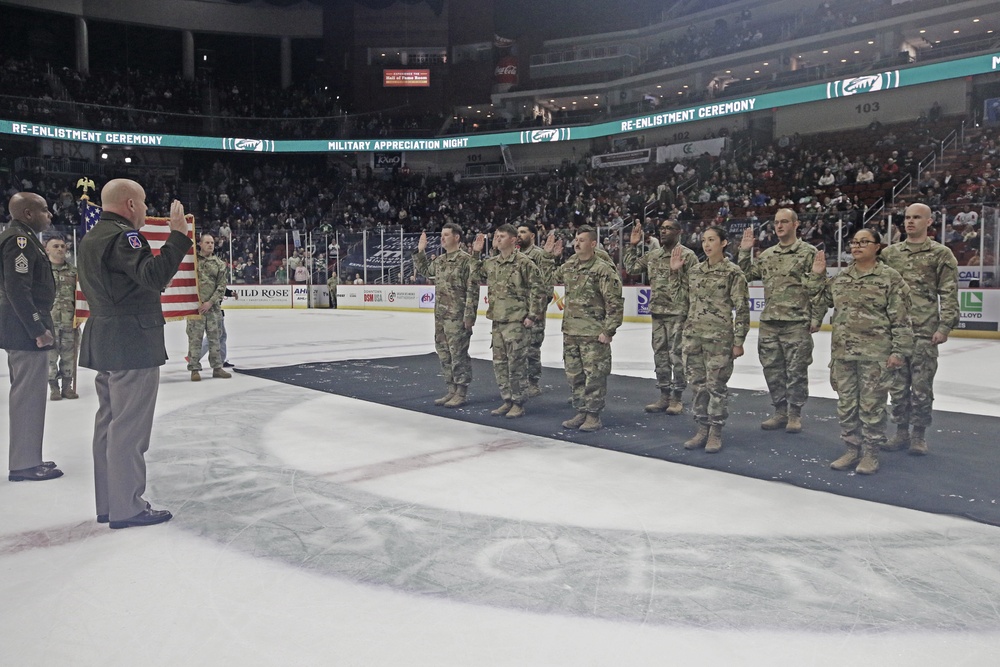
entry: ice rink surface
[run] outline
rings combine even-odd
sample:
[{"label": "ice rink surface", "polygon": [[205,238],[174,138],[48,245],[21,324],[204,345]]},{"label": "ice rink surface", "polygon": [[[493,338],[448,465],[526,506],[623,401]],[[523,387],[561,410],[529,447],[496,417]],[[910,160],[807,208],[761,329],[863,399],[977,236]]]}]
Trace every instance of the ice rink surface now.
[{"label": "ice rink surface", "polygon": [[[80,400],[48,403],[45,455],[63,468],[65,477],[45,483],[0,483],[0,665],[522,665],[984,665],[1000,665],[1000,530],[996,527],[416,413],[236,374],[231,380],[188,381],[184,325],[171,323],[150,453],[148,500],[175,513],[173,522],[113,532],[94,520],[90,441],[96,404],[92,371],[80,371]],[[383,358],[432,352],[433,318],[427,314],[347,311],[246,311],[228,312],[229,358],[241,368],[357,358]],[[1000,341],[952,338],[941,350],[936,409],[1000,416]],[[614,340],[615,373],[653,378],[648,325],[626,323]],[[730,386],[764,391],[753,331]],[[819,333],[811,376],[812,395],[834,397],[828,383],[829,333]],[[543,363],[561,366],[560,321],[549,320]],[[481,317],[473,338],[472,355],[489,359],[489,323]],[[890,462],[871,481],[892,473]],[[2,413],[7,420],[6,377]]]}]

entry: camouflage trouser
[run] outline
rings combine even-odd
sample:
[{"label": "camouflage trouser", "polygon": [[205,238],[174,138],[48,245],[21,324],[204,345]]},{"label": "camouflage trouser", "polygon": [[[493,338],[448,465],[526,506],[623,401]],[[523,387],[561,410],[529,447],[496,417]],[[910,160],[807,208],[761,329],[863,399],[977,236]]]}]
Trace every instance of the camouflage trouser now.
[{"label": "camouflage trouser", "polygon": [[687,380],[693,392],[692,409],[695,419],[699,424],[712,425],[724,425],[728,416],[728,390],[727,383],[733,372],[732,341],[726,337],[722,340],[712,339],[693,336],[686,336],[683,343],[683,354]]},{"label": "camouflage trouser", "polygon": [[201,315],[201,319],[187,319],[188,350],[188,364],[187,368],[189,371],[202,370],[200,361],[203,337],[207,337],[209,349],[209,366],[214,369],[222,368],[223,364],[220,346],[220,325],[222,317],[221,309],[213,308]]},{"label": "camouflage trouser", "polygon": [[669,390],[679,394],[683,392],[687,385],[685,374],[682,348],[683,344],[682,332],[685,320],[684,316],[654,315],[652,317],[652,345],[657,386],[660,390]]},{"label": "camouflage trouser", "polygon": [[77,344],[75,330],[71,327],[63,328],[56,327],[54,333],[54,347],[48,351],[49,371],[49,382],[62,378],[73,378],[74,372],[76,349]]},{"label": "camouflage trouser", "polygon": [[808,368],[812,362],[813,342],[808,322],[762,322],[759,327],[758,354],[773,405],[787,404],[800,407],[805,403],[808,397]]},{"label": "camouflage trouser", "polygon": [[528,381],[526,361],[531,329],[526,329],[521,321],[506,323],[494,322],[492,328],[492,342],[493,368],[502,399],[519,403],[523,402]]},{"label": "camouflage trouser", "polygon": [[838,402],[837,407],[842,439],[856,445],[864,444],[876,446],[885,442],[886,412],[888,388],[894,373],[886,369],[884,360],[835,360],[831,364],[831,383],[838,394]]},{"label": "camouflage trouser", "polygon": [[442,364],[442,377],[447,385],[456,385],[466,387],[471,383],[472,375],[471,358],[469,354],[469,348],[472,332],[464,327],[462,320],[443,320],[435,318],[435,348]]},{"label": "camouflage trouser", "polygon": [[607,378],[611,371],[612,361],[611,345],[600,343],[597,336],[585,336],[563,335],[563,358],[565,371],[572,395],[572,405],[579,412],[599,413],[604,409],[607,390]]},{"label": "camouflage trouser", "polygon": [[541,348],[544,340],[546,320],[544,319],[538,322],[530,329],[528,334],[529,340],[529,345],[526,358],[527,370],[527,377],[530,384],[537,385],[540,379],[542,370],[541,359]]},{"label": "camouflage trouser", "polygon": [[911,424],[918,427],[928,427],[932,420],[933,384],[938,365],[938,346],[932,344],[929,338],[915,337],[913,355],[906,359],[903,367],[894,373],[889,389],[891,400],[891,421],[898,424]]}]

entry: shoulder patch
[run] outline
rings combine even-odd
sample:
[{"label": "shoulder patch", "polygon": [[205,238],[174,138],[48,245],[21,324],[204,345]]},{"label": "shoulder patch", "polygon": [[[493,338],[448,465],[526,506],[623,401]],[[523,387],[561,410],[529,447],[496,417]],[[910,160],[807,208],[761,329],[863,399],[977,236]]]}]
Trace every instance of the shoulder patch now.
[{"label": "shoulder patch", "polygon": [[16,239],[16,242],[19,248],[24,249],[27,245],[28,241],[26,237],[22,236],[18,236]]},{"label": "shoulder patch", "polygon": [[28,274],[29,264],[27,259],[23,253],[20,253],[15,259],[14,266],[15,264],[15,273]]},{"label": "shoulder patch", "polygon": [[125,233],[125,235],[128,241],[129,245],[135,249],[142,249],[142,241],[138,231],[130,231]]}]

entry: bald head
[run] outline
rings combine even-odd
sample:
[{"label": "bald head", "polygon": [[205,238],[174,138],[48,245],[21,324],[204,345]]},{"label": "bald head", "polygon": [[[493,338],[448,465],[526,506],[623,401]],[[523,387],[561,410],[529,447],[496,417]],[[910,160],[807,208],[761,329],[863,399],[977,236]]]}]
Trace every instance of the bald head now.
[{"label": "bald head", "polygon": [[784,246],[788,246],[796,241],[796,234],[799,224],[797,214],[792,210],[787,208],[783,208],[776,211],[774,221],[774,229],[780,245]]},{"label": "bald head", "polygon": [[906,208],[904,214],[904,227],[907,235],[906,242],[916,244],[923,243],[927,238],[928,229],[932,220],[932,214],[931,209],[927,205],[920,203],[915,203]]},{"label": "bald head", "polygon": [[51,215],[46,200],[38,194],[27,192],[20,192],[13,195],[9,201],[8,210],[13,219],[23,223],[37,233],[44,231],[51,223]]},{"label": "bald head", "polygon": [[102,206],[104,210],[121,216],[129,221],[135,229],[139,229],[145,222],[146,206],[144,189],[136,182],[129,179],[112,179],[102,189],[101,194]]}]

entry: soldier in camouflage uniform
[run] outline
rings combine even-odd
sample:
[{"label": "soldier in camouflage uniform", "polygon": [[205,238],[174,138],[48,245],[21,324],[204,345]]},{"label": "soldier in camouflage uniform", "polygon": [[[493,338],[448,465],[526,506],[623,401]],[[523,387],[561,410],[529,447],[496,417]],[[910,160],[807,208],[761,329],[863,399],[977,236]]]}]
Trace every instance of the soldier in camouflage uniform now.
[{"label": "soldier in camouflage uniform", "polygon": [[697,257],[693,251],[679,244],[680,227],[678,222],[666,218],[659,225],[660,248],[652,250],[639,258],[636,247],[643,241],[643,231],[641,225],[634,225],[624,257],[624,265],[627,272],[635,276],[647,272],[651,293],[649,309],[652,321],[652,344],[657,385],[661,394],[658,401],[645,406],[645,412],[664,412],[670,415],[678,415],[683,412],[682,395],[687,384],[685,379],[682,348],[682,332],[689,305],[684,295],[678,302],[671,298],[673,291],[670,284],[680,279],[680,274],[670,270],[670,257],[674,247],[680,247],[684,262],[683,272],[687,272],[697,264]]},{"label": "soldier in camouflage uniform", "polygon": [[[487,318],[492,321],[492,343],[493,365],[503,404],[490,412],[494,415],[515,419],[524,415],[523,404],[527,397],[528,379],[527,354],[530,347],[530,331],[537,325],[544,326],[544,313],[542,309],[544,284],[539,270],[532,260],[516,251],[517,231],[512,225],[505,224],[495,229],[494,246],[499,252],[482,262],[475,260],[473,271],[476,282],[485,281],[488,287],[488,303]],[[487,237],[480,233],[472,246],[475,257],[482,252]]]},{"label": "soldier in camouflage uniform", "polygon": [[[600,414],[604,407],[607,390],[607,379],[612,367],[611,340],[623,321],[624,303],[621,280],[615,267],[596,256],[597,234],[595,228],[585,225],[580,227],[574,241],[575,255],[558,268],[553,276],[554,282],[565,285],[565,307],[562,324],[564,369],[572,392],[572,405],[578,411],[576,416],[562,423],[563,427],[589,432],[602,428]],[[545,250],[551,254],[555,246],[555,238],[549,235]]]},{"label": "soldier in camouflage uniform", "polygon": [[723,254],[728,243],[725,230],[713,225],[702,234],[702,246],[707,259],[687,271],[681,247],[676,245],[671,253],[670,267],[679,279],[671,282],[670,291],[673,299],[688,301],[689,307],[683,333],[683,353],[687,380],[693,391],[692,409],[698,426],[696,434],[684,443],[686,449],[705,448],[706,452],[715,453],[722,449],[722,429],[728,416],[728,381],[733,371],[734,360],[744,354],[743,344],[749,329],[749,298],[746,280],[741,270]]},{"label": "soldier in camouflage uniform", "polygon": [[910,455],[925,455],[928,450],[925,433],[932,420],[933,382],[938,364],[938,346],[947,341],[951,331],[959,322],[957,259],[949,248],[929,238],[927,233],[931,220],[931,210],[925,204],[913,204],[904,211],[904,223],[907,236],[904,241],[890,245],[881,254],[882,261],[902,275],[910,290],[910,313],[914,336],[914,351],[897,374],[890,389],[891,405],[891,420],[898,426],[895,435],[885,446],[885,450],[897,450],[908,446]]},{"label": "soldier in camouflage uniform", "polygon": [[[831,384],[838,394],[838,414],[842,439],[848,448],[845,454],[830,465],[835,470],[855,469],[859,474],[873,474],[879,469],[878,450],[885,441],[886,408],[888,388],[912,351],[913,337],[909,314],[909,289],[899,273],[876,259],[881,247],[879,234],[867,228],[858,231],[850,243],[854,262],[827,283],[817,297],[819,306],[835,309],[832,317]],[[825,253],[818,252],[812,270],[818,275],[826,275]]]},{"label": "soldier in camouflage uniform", "polygon": [[520,252],[530,259],[539,269],[543,284],[542,313],[543,319],[537,322],[528,332],[530,345],[527,354],[527,369],[529,385],[525,395],[529,398],[542,394],[539,384],[542,369],[541,362],[541,347],[544,341],[546,320],[544,318],[553,293],[553,287],[552,276],[555,270],[555,264],[551,256],[535,243],[537,232],[533,223],[522,223],[517,226],[518,242]]},{"label": "soldier in camouflage uniform", "polygon": [[789,209],[780,209],[775,213],[774,226],[778,244],[764,250],[754,262],[752,255],[754,228],[746,227],[740,246],[738,262],[748,282],[763,281],[765,307],[759,319],[758,353],[775,413],[761,424],[763,430],[783,429],[789,433],[801,433],[801,410],[808,397],[808,368],[812,361],[813,342],[811,334],[820,329],[824,312],[813,312],[816,294],[823,284],[821,278],[811,271],[816,248],[796,238],[799,221],[795,212]]},{"label": "soldier in camouflage uniform", "polygon": [[427,238],[426,232],[422,233],[418,243],[418,252],[413,256],[415,267],[418,273],[434,280],[435,288],[435,347],[442,366],[442,374],[448,389],[447,393],[433,402],[453,409],[466,404],[468,387],[472,378],[471,358],[468,351],[473,327],[476,319],[479,299],[479,285],[474,276],[474,260],[469,254],[461,249],[462,228],[454,223],[446,223],[441,229],[441,245],[445,252],[431,262],[426,256]]},{"label": "soldier in camouflage uniform", "polygon": [[56,297],[51,312],[55,328],[53,332],[55,342],[53,347],[49,352],[49,372],[50,400],[75,399],[79,397],[75,390],[78,331],[74,325],[76,298],[77,273],[75,267],[66,261],[67,244],[63,238],[57,236],[46,240],[45,249],[50,261],[56,288]]},{"label": "soldier in camouflage uniform", "polygon": [[200,362],[203,337],[207,337],[209,350],[209,363],[213,370],[212,378],[231,378],[231,374],[224,370],[220,344],[222,317],[221,305],[227,288],[228,270],[224,261],[214,255],[214,237],[207,233],[200,236],[197,265],[200,319],[191,318],[187,319],[188,353],[188,369],[191,373],[191,381],[201,381]]}]

